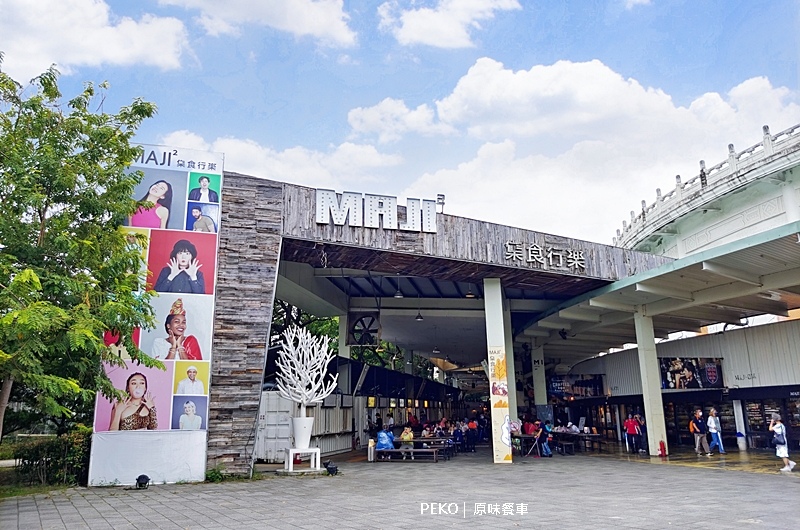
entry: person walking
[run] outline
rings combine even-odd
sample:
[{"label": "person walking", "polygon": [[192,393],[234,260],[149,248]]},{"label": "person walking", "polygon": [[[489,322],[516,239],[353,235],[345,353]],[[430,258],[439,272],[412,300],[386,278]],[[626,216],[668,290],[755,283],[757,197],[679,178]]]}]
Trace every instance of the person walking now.
[{"label": "person walking", "polygon": [[785,466],[779,470],[782,472],[791,472],[797,463],[789,459],[787,433],[785,425],[782,423],[780,414],[772,413],[771,420],[769,427],[769,431],[773,432],[773,442],[776,447],[776,456],[782,459]]},{"label": "person walking", "polygon": [[715,446],[719,448],[719,453],[723,455],[726,454],[721,439],[721,424],[719,418],[718,419],[716,409],[712,407],[709,412],[709,416],[707,420],[707,427],[711,437],[710,452],[712,452]]},{"label": "person walking", "polygon": [[701,448],[702,448],[707,456],[712,456],[708,443],[706,433],[707,435],[707,428],[706,424],[703,420],[703,414],[701,409],[696,409],[694,416],[690,422],[689,427],[695,438],[695,451],[698,456],[702,455]]}]

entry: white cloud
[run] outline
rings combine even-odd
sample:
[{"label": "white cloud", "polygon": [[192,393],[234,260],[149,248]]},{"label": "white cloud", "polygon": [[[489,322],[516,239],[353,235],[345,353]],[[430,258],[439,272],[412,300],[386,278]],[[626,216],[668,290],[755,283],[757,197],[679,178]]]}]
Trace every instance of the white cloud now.
[{"label": "white cloud", "polygon": [[380,20],[379,29],[390,31],[401,45],[421,44],[442,48],[464,48],[473,46],[470,34],[471,30],[481,30],[480,22],[495,17],[495,12],[522,9],[517,0],[439,0],[434,8],[423,7],[414,9],[403,9],[397,0],[391,0],[380,5],[378,9]]},{"label": "white cloud", "polygon": [[651,0],[624,0],[625,8],[629,10],[634,8],[635,6],[642,5],[649,5],[651,4]]},{"label": "white cloud", "polygon": [[403,101],[391,98],[386,98],[377,105],[365,108],[359,107],[351,110],[348,114],[348,121],[354,132],[362,135],[377,134],[380,143],[384,143],[399,140],[405,133],[414,133],[426,136],[451,134],[456,131],[449,125],[435,122],[435,116],[432,108],[423,104],[412,110],[407,107]]},{"label": "white cloud", "polygon": [[241,25],[250,24],[265,26],[290,33],[299,37],[310,36],[327,45],[342,47],[354,46],[357,35],[348,27],[349,15],[343,11],[343,0],[229,0],[222,2],[218,0],[159,0],[159,4],[176,6],[200,11],[198,21],[210,35],[237,34]]},{"label": "white cloud", "polygon": [[698,174],[700,158],[713,165],[727,158],[727,143],[733,143],[739,151],[761,141],[761,125],[770,124],[773,134],[800,121],[797,95],[784,87],[773,87],[765,77],[748,79],[724,94],[712,93],[700,95],[688,107],[676,106],[668,94],[622,77],[598,61],[583,63],[560,62],[550,66],[536,66],[526,71],[514,72],[489,59],[481,59],[461,78],[451,94],[436,103],[441,122],[468,132],[484,143],[471,159],[428,172],[403,192],[408,196],[428,196],[435,192],[447,194],[447,212],[547,232],[608,242],[630,210],[640,211],[640,201],[654,202],[656,186],[666,193],[674,187],[674,175],[682,174],[684,182]]},{"label": "white cloud", "polygon": [[23,83],[55,63],[62,73],[67,74],[82,66],[96,67],[104,65],[147,65],[166,70],[179,68],[182,54],[190,51],[184,24],[178,19],[145,14],[138,20],[114,15],[107,4],[100,0],[41,0],[34,2],[26,0],[0,0],[0,49],[6,53],[2,69]]},{"label": "white cloud", "polygon": [[160,140],[165,145],[225,153],[225,171],[233,171],[274,180],[319,188],[363,190],[365,182],[378,182],[375,172],[399,165],[402,161],[401,156],[381,153],[373,146],[346,142],[332,148],[326,153],[298,146],[280,151],[259,144],[253,140],[227,137],[208,141],[191,131],[179,130],[168,134]]}]

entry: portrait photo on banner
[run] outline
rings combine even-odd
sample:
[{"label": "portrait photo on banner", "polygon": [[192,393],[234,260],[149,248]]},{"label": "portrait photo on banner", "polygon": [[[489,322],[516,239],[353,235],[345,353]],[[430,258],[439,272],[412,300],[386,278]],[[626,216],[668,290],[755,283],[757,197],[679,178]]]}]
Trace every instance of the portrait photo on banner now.
[{"label": "portrait photo on banner", "polygon": [[171,428],[172,383],[174,379],[173,363],[167,363],[166,370],[145,367],[128,361],[126,368],[104,364],[107,373],[115,388],[124,392],[124,396],[118,400],[111,401],[104,396],[98,395],[95,414],[94,431],[159,430],[167,430]]},{"label": "portrait photo on banner", "polygon": [[173,403],[171,421],[172,419],[171,428],[181,430],[206,430],[206,420],[208,401],[207,396],[178,395],[173,397]]},{"label": "portrait photo on banner", "polygon": [[214,233],[218,232],[218,228],[219,212],[220,208],[219,204],[195,202],[189,201],[187,208],[186,231],[209,232]]},{"label": "portrait photo on banner", "polygon": [[154,203],[151,208],[140,208],[128,221],[127,226],[183,230],[185,224],[187,191],[186,182],[186,173],[181,171],[174,171],[150,168],[137,168],[144,172],[144,179],[134,188],[133,199]]},{"label": "portrait photo on banner", "polygon": [[148,289],[153,289],[161,293],[213,294],[215,274],[217,235],[212,233],[158,230],[151,230],[148,260]]},{"label": "portrait photo on banner", "polygon": [[217,174],[200,172],[190,172],[188,178],[188,190],[189,188],[188,200],[205,203],[220,203],[219,199],[221,186],[221,175]]},{"label": "portrait photo on banner", "polygon": [[163,360],[185,360],[190,361],[209,360],[210,356],[213,325],[214,297],[201,295],[161,293],[150,301],[155,311],[156,327],[150,330],[142,330],[139,348],[152,357]]},{"label": "portrait photo on banner", "polygon": [[175,376],[173,390],[173,394],[190,395],[206,395],[208,391],[209,374],[210,370],[208,361],[181,361],[179,360],[175,362]]}]

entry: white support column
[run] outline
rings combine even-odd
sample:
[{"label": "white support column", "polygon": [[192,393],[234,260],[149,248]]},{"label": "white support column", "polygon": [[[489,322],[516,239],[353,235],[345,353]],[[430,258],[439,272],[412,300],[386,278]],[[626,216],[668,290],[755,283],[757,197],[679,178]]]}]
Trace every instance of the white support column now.
[{"label": "white support column", "polygon": [[507,301],[504,296],[502,300],[504,309],[503,314],[503,321],[505,341],[506,360],[507,370],[507,379],[509,411],[510,419],[515,420],[519,417],[517,402],[516,377],[515,354],[514,356],[513,341],[511,323],[511,313]]},{"label": "white support column", "polygon": [[663,441],[668,452],[667,437],[660,381],[660,371],[657,357],[652,317],[648,317],[638,311],[633,314],[638,348],[638,355],[642,385],[644,406],[647,425],[648,445],[651,456],[657,456],[660,442]]},{"label": "white support column", "polygon": [[506,337],[502,287],[500,279],[484,279],[484,306],[487,343],[487,357],[489,377],[493,451],[493,463],[512,463],[509,421],[509,399],[508,395],[512,389],[506,389],[506,395],[503,395],[503,386],[507,386],[508,382],[507,372],[509,363],[506,354]]},{"label": "white support column", "polygon": [[[338,356],[343,358],[350,359],[351,357],[350,346],[347,346],[347,315],[339,316]],[[352,391],[350,377],[350,366],[348,362],[345,369],[340,373],[338,379],[337,386],[344,393],[349,395]]]},{"label": "white support column", "polygon": [[547,396],[546,379],[544,357],[544,348],[542,346],[531,349],[531,359],[534,394],[534,405],[547,405]]},{"label": "white support column", "polygon": [[[735,423],[735,426],[737,433],[745,433],[745,418],[741,400],[732,400]],[[747,440],[743,437],[741,438],[737,436],[737,443],[739,451],[747,451]]]}]

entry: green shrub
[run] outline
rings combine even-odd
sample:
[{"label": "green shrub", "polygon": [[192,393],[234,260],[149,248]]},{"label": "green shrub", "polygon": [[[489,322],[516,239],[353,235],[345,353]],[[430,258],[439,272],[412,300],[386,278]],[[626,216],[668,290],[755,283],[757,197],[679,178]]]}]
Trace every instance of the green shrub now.
[{"label": "green shrub", "polygon": [[212,468],[206,470],[205,478],[206,482],[210,482],[215,483],[221,482],[225,480],[225,476],[219,466]]},{"label": "green shrub", "polygon": [[16,469],[21,482],[45,484],[78,484],[85,485],[88,478],[88,470],[92,430],[83,426],[79,426],[69,433],[58,437],[20,443],[16,446],[13,456],[17,461]]}]

